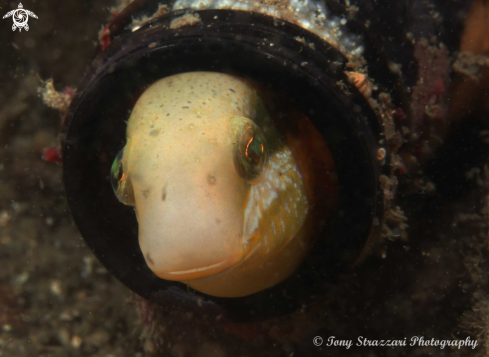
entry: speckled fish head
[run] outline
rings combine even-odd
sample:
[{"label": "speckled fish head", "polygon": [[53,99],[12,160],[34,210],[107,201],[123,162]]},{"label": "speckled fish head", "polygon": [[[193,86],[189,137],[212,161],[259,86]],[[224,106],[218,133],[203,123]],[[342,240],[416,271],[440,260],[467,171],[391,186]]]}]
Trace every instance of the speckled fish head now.
[{"label": "speckled fish head", "polygon": [[[289,149],[282,143],[254,89],[239,78],[224,74],[205,72],[193,72],[164,78],[154,83],[141,95],[132,112],[127,129],[127,141],[122,157],[123,174],[116,187],[118,197],[124,203],[134,205],[139,225],[139,243],[147,263],[156,275],[164,279],[183,281],[191,285],[196,282],[197,290],[220,296],[242,296],[275,284],[277,279],[266,278],[259,285],[246,283],[238,293],[221,287],[226,284],[226,274],[239,281],[240,271],[247,272],[276,255],[294,238],[304,222],[308,207],[301,178]],[[201,286],[203,277],[223,282],[209,290]]]}]

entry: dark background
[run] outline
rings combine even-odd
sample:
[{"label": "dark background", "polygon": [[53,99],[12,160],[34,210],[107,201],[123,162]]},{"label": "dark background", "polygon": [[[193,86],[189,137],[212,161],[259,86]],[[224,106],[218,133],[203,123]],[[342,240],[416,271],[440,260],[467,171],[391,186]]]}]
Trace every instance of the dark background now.
[{"label": "dark background", "polygon": [[[340,277],[321,301],[284,318],[256,324],[239,325],[222,323],[213,318],[202,321],[187,311],[169,311],[140,300],[108,274],[87,248],[72,221],[63,190],[60,165],[41,160],[43,149],[57,146],[61,123],[61,114],[43,105],[36,92],[41,79],[53,78],[57,91],[67,86],[76,87],[96,47],[97,33],[108,20],[113,1],[31,1],[23,2],[24,8],[34,12],[39,18],[29,18],[30,31],[12,32],[12,18],[0,19],[0,356],[136,356],[140,355],[187,356],[461,356],[486,355],[485,348],[489,311],[487,300],[487,178],[482,174],[480,160],[473,163],[473,140],[484,127],[473,122],[466,123],[467,136],[446,143],[442,167],[449,167],[464,179],[464,185],[457,195],[416,193],[398,199],[409,220],[408,241],[387,242],[385,251],[376,253],[362,265]],[[317,336],[356,340],[359,335],[374,339],[402,339],[417,335],[436,339],[479,338],[479,345],[474,351],[466,347],[459,350],[440,349],[436,347],[382,348],[316,348],[311,341]],[[0,1],[0,15],[18,7],[18,2]],[[456,159],[466,164],[452,165],[449,161],[456,152],[461,153]],[[434,180],[444,181],[438,177],[444,169],[433,169]],[[447,1],[446,14],[456,16],[447,9],[452,2]],[[481,155],[486,160],[487,146]],[[138,317],[138,305],[143,322]],[[451,193],[453,186],[444,189]]]},{"label": "dark background", "polygon": [[[0,20],[0,356],[136,356],[141,349],[134,306],[127,302],[133,294],[109,275],[88,249],[72,221],[63,190],[61,165],[41,160],[43,149],[57,146],[62,119],[58,112],[45,106],[36,93],[41,80],[53,79],[57,90],[63,90],[65,86],[76,87],[88,62],[95,50],[98,32],[109,17],[109,8],[114,1],[28,1],[21,2],[25,9],[35,12],[39,19],[29,18],[29,31],[12,31],[12,17]],[[17,8],[18,2],[0,1],[0,15]]]}]

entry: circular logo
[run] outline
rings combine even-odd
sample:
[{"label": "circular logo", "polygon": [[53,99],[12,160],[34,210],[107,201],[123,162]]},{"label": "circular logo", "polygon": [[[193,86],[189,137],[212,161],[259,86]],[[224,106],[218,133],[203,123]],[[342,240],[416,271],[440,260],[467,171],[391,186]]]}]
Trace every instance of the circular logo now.
[{"label": "circular logo", "polygon": [[26,11],[22,9],[16,9],[14,13],[12,17],[13,17],[13,21],[16,26],[20,28],[25,26],[27,23],[28,19],[28,15]]},{"label": "circular logo", "polygon": [[313,342],[315,346],[321,346],[323,342],[323,341],[322,337],[318,336],[317,336],[313,338]]}]

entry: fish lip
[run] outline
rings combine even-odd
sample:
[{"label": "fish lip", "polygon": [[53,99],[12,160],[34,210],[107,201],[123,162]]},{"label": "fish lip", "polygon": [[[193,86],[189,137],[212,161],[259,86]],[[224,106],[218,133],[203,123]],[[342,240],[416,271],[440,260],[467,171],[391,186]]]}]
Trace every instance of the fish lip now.
[{"label": "fish lip", "polygon": [[206,266],[202,267],[185,270],[168,272],[163,272],[156,274],[161,278],[167,280],[185,281],[199,279],[209,277],[217,274],[234,266],[237,261],[239,261],[239,257],[238,259],[231,257],[220,262]]}]

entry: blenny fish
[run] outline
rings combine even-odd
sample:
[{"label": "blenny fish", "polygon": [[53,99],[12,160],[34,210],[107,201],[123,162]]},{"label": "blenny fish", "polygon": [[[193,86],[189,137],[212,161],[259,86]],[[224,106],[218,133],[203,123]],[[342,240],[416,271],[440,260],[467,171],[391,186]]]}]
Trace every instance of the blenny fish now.
[{"label": "blenny fish", "polygon": [[[138,99],[127,124],[127,142],[113,162],[111,176],[114,190],[121,203],[134,206],[139,226],[139,244],[148,266],[159,278],[183,282],[194,289],[213,296],[226,297],[246,296],[274,285],[287,278],[301,263],[311,247],[314,233],[326,224],[325,214],[337,201],[338,190],[331,156],[321,136],[306,117],[279,96],[266,93],[251,82],[228,74],[208,72],[190,72],[163,78],[150,85]],[[267,106],[262,97],[273,104]]]}]

